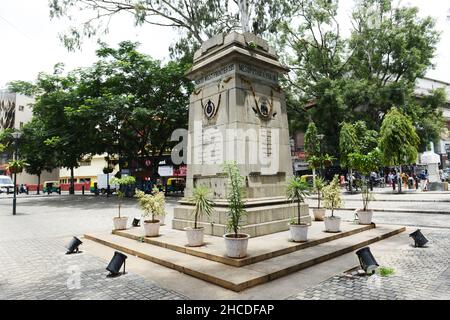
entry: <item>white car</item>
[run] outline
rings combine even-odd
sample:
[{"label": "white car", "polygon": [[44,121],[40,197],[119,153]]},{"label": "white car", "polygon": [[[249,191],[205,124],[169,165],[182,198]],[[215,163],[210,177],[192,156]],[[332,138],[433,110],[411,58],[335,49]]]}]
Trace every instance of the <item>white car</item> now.
[{"label": "white car", "polygon": [[13,182],[9,176],[0,175],[0,193],[6,192],[9,193],[13,193],[14,189],[14,185]]}]

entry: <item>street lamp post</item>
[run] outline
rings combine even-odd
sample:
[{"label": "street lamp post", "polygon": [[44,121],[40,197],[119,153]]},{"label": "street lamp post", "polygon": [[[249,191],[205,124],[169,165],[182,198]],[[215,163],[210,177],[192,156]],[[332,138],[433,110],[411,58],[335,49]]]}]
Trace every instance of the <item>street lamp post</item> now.
[{"label": "street lamp post", "polygon": [[[14,170],[14,183],[13,202],[13,215],[16,215],[16,204],[17,184],[17,170]],[[18,161],[18,139],[20,138],[21,134],[20,132],[16,131],[11,134],[14,140],[15,146],[14,160]]]}]

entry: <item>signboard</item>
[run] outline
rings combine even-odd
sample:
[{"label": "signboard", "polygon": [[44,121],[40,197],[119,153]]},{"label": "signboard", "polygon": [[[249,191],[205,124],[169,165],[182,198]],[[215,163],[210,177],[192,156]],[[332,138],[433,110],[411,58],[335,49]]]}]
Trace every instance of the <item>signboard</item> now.
[{"label": "signboard", "polygon": [[158,174],[162,177],[172,176],[173,174],[173,166],[159,166],[158,170]]},{"label": "signboard", "polygon": [[188,166],[184,165],[179,167],[178,168],[173,170],[173,176],[181,177],[185,177],[187,174],[187,167]]}]

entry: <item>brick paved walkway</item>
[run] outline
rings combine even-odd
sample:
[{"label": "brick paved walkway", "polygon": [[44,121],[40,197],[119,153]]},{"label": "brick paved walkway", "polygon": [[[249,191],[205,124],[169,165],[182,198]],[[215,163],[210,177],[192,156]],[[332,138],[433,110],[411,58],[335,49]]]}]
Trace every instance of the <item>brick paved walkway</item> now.
[{"label": "brick paved walkway", "polygon": [[385,256],[375,257],[380,266],[387,266],[395,269],[395,274],[388,277],[381,277],[377,275],[361,277],[341,274],[333,277],[317,285],[288,298],[290,300],[387,300],[428,300],[432,299],[445,300],[450,299],[450,232],[439,230],[421,230],[429,241],[427,248],[418,248],[410,247],[406,249],[394,250]]},{"label": "brick paved walkway", "polygon": [[106,299],[116,300],[131,299],[157,299],[161,300],[170,299],[186,299],[186,297],[173,291],[166,290],[149,281],[131,273],[115,278],[107,278],[106,262],[85,253],[70,255],[65,255],[65,239],[32,239],[10,240],[0,242],[0,300],[7,299],[74,299],[78,300],[93,299],[99,300]]}]

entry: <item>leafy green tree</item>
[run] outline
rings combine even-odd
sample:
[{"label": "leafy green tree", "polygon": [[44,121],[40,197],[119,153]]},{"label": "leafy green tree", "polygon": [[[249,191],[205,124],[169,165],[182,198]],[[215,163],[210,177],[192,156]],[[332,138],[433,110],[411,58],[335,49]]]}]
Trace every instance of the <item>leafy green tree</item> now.
[{"label": "leafy green tree", "polygon": [[[420,140],[417,134],[410,118],[405,115],[395,107],[393,107],[384,118],[381,129],[380,134],[379,148],[381,153],[381,159],[384,165],[389,166],[399,166],[400,177],[401,175],[402,165],[414,163],[417,161],[418,153],[418,147]],[[401,179],[399,179],[399,194],[401,191]]]},{"label": "leafy green tree", "polygon": [[37,118],[33,118],[32,121],[24,125],[22,141],[20,145],[20,152],[21,156],[28,164],[25,169],[26,172],[32,175],[37,175],[38,179],[37,195],[40,193],[41,175],[43,171],[50,171],[57,167],[55,152],[56,151],[49,147],[44,142],[48,137],[44,129],[44,124]]},{"label": "leafy green tree", "polygon": [[98,131],[99,148],[105,152],[119,155],[121,161],[136,162],[143,168],[143,160],[152,158],[150,169],[152,178],[156,178],[159,163],[164,153],[175,144],[169,140],[174,129],[187,127],[189,93],[192,91],[192,84],[184,75],[188,66],[182,63],[173,61],[164,65],[148,56],[137,51],[137,43],[122,42],[117,49],[109,47],[103,44],[97,52],[99,60],[92,68],[84,71],[80,86],[85,100],[84,104],[89,107],[90,112],[96,120],[95,124]]},{"label": "leafy green tree", "polygon": [[74,168],[78,167],[80,161],[84,155],[89,154],[97,147],[97,131],[95,119],[89,109],[84,103],[84,98],[80,93],[79,87],[80,77],[79,69],[63,75],[63,65],[57,63],[53,74],[40,73],[35,83],[13,82],[9,84],[9,88],[14,91],[21,90],[33,94],[35,98],[35,102],[33,105],[33,115],[38,120],[41,125],[42,135],[47,138],[43,141],[45,148],[55,151],[51,153],[60,167],[66,167],[71,171],[70,194],[74,194]]},{"label": "leafy green tree", "polygon": [[[220,33],[226,33],[240,28],[239,0],[206,0],[184,1],[164,0],[158,1],[136,0],[119,0],[115,1],[103,0],[53,0],[49,2],[51,18],[67,18],[70,22],[77,21],[75,25],[70,26],[68,30],[60,36],[66,47],[72,49],[79,47],[83,37],[89,37],[108,32],[109,22],[115,16],[121,14],[132,14],[136,25],[149,24],[174,28],[180,33],[181,37],[171,48],[173,52],[191,52],[207,39]],[[260,35],[269,33],[274,34],[278,25],[283,21],[289,19],[297,6],[297,2],[293,0],[246,0],[247,6],[244,10],[248,14],[250,19],[249,23],[253,33]],[[87,14],[85,20],[80,20],[79,15],[80,10]]]},{"label": "leafy green tree", "polygon": [[[369,129],[379,130],[384,116],[393,105],[410,106],[403,111],[413,119],[415,128],[422,131],[424,139],[434,138],[439,135],[442,118],[438,111],[443,105],[442,100],[436,98],[432,103],[418,104],[414,91],[416,80],[424,75],[431,66],[439,38],[433,19],[419,17],[417,8],[395,6],[393,0],[362,0],[357,2],[352,13],[351,22],[353,26],[349,37],[345,37],[337,20],[338,1],[320,1],[304,0],[300,2],[299,19],[283,25],[282,34],[279,38],[281,48],[286,48],[284,56],[286,62],[292,70],[285,84],[288,99],[287,104],[290,113],[315,122],[319,131],[325,134],[328,138],[324,147],[327,152],[337,155],[339,142],[339,123],[346,122],[364,121]],[[306,128],[305,120],[299,120],[298,127]],[[430,116],[420,117],[425,114]]]}]

